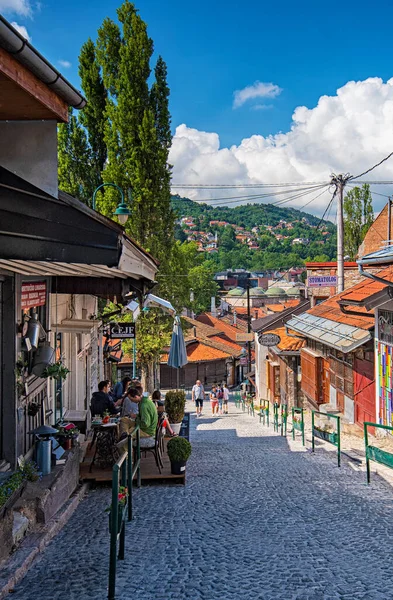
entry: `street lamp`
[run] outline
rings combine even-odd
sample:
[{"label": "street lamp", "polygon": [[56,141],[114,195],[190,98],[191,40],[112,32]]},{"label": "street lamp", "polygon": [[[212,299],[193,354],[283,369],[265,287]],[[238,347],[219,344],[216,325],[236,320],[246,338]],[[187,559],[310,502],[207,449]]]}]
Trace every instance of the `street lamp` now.
[{"label": "street lamp", "polygon": [[93,194],[92,205],[93,210],[96,210],[96,194],[102,187],[106,186],[110,186],[116,188],[120,192],[121,196],[121,201],[118,205],[114,213],[115,216],[117,216],[120,224],[123,225],[127,222],[128,218],[131,214],[131,212],[127,205],[125,204],[123,191],[117,184],[107,182],[102,184],[96,188]]}]

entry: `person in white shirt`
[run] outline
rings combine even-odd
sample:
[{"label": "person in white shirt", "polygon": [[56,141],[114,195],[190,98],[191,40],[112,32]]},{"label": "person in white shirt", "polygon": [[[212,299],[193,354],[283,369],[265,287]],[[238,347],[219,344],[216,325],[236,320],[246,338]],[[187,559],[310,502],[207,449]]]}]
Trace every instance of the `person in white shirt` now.
[{"label": "person in white shirt", "polygon": [[223,390],[223,410],[224,414],[228,414],[228,408],[229,394],[229,390],[226,383],[224,383]]},{"label": "person in white shirt", "polygon": [[198,417],[202,416],[203,400],[204,402],[205,397],[205,393],[203,385],[202,385],[200,380],[197,380],[195,385],[193,386],[192,391],[192,401],[195,402],[196,408],[196,416]]}]

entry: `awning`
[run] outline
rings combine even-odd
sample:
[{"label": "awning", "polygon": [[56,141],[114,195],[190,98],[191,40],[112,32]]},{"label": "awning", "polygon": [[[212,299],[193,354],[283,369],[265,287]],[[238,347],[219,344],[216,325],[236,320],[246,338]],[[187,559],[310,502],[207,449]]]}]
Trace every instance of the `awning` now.
[{"label": "awning", "polygon": [[286,327],[295,331],[309,338],[338,350],[344,353],[350,352],[372,339],[372,334],[367,330],[344,324],[320,317],[317,317],[308,313],[301,314],[303,315],[294,316],[286,323]]},{"label": "awning", "polygon": [[49,195],[0,166],[0,273],[15,273],[25,276],[36,277],[53,276],[53,291],[60,293],[81,293],[122,297],[131,291],[146,293],[149,283],[153,282],[158,268],[157,261],[128,236],[120,225],[98,213],[70,195],[60,192],[58,198]]}]

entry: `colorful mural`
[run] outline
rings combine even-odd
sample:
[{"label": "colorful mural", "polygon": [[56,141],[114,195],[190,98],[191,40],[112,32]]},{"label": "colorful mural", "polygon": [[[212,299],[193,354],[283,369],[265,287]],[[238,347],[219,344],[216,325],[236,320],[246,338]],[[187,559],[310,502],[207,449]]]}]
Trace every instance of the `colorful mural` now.
[{"label": "colorful mural", "polygon": [[384,343],[379,341],[377,353],[378,357],[379,379],[379,408],[378,423],[384,425],[393,426],[393,420],[392,416],[393,408],[393,387],[392,376],[393,354],[393,346]]}]

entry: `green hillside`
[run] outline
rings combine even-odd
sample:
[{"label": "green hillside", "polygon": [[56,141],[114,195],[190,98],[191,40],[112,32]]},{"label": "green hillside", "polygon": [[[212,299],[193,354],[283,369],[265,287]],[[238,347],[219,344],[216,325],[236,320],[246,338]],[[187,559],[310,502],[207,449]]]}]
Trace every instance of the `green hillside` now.
[{"label": "green hillside", "polygon": [[[214,207],[177,196],[172,196],[172,206],[179,218],[192,217],[196,227],[190,228],[180,224],[177,225],[176,236],[180,241],[194,240],[201,245],[205,252],[206,261],[217,270],[240,268],[257,270],[287,268],[294,266],[300,266],[309,261],[321,261],[336,260],[336,227],[329,221],[320,222],[318,217],[295,209],[266,204],[250,204],[233,207]],[[231,225],[241,227],[250,232],[253,228],[257,228],[251,235],[251,240],[256,246],[252,248],[236,238],[234,229]],[[205,237],[208,233],[213,234],[217,233],[218,241],[217,251],[208,251],[208,245]],[[210,221],[224,221],[230,225],[224,226],[210,225]],[[279,224],[283,220],[287,224]],[[194,230],[199,232],[196,236]]]},{"label": "green hillside", "polygon": [[[262,224],[276,226],[280,220],[290,221],[307,219],[310,225],[318,225],[320,219],[310,214],[291,208],[282,207],[269,204],[247,204],[238,206],[233,208],[224,206],[215,207],[175,195],[172,198],[172,205],[179,217],[190,216],[197,218],[204,218],[208,220],[216,220],[225,221],[248,228],[251,228]],[[324,222],[329,226],[334,229],[332,223]]]}]

